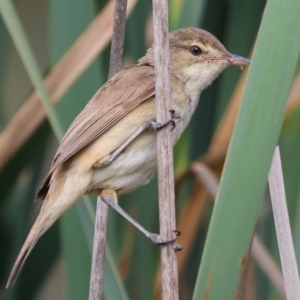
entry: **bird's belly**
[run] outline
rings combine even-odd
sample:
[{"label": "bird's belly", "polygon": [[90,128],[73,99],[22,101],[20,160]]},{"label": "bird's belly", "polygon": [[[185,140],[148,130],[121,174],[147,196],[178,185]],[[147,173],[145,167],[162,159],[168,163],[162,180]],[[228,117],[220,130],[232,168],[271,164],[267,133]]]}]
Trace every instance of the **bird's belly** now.
[{"label": "bird's belly", "polygon": [[101,189],[110,188],[116,190],[118,194],[122,194],[130,192],[142,185],[147,184],[153,176],[155,172],[157,164],[156,157],[157,157],[156,144],[156,133],[152,131],[144,133],[130,144],[118,157],[107,166],[94,170],[93,173],[91,192],[97,192],[103,190]]},{"label": "bird's belly", "polygon": [[[114,160],[107,166],[97,169],[93,169],[92,182],[88,192],[98,194],[101,190],[109,188],[116,190],[118,194],[123,194],[131,192],[140,186],[148,183],[154,175],[157,165],[157,133],[152,130],[148,130],[139,136]],[[173,105],[177,115],[181,117],[181,119],[176,121],[176,125],[172,132],[173,145],[175,144],[189,121],[190,117],[183,115],[178,107]]]}]

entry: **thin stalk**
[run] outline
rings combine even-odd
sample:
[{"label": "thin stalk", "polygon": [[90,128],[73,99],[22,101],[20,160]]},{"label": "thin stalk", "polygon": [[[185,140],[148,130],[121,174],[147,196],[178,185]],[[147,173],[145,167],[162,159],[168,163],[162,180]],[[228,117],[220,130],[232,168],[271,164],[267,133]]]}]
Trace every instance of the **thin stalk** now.
[{"label": "thin stalk", "polygon": [[110,62],[109,79],[121,70],[122,64],[122,60],[124,44],[125,28],[126,16],[127,0],[116,0],[116,4],[114,14],[113,35],[110,56]]},{"label": "thin stalk", "polygon": [[287,207],[281,162],[279,147],[276,146],[268,178],[272,205],[279,250],[285,285],[287,297],[288,300],[299,299],[300,291],[300,287],[299,276],[293,242],[289,219]]},{"label": "thin stalk", "polygon": [[[95,226],[93,248],[93,252],[91,274],[89,297],[89,300],[96,300],[101,298],[103,282],[103,274],[105,257],[106,237],[108,218],[108,205],[102,201],[101,196],[98,196],[97,201],[97,206],[95,222]],[[124,41],[126,16],[127,0],[116,0],[114,15],[114,19],[112,43],[111,49],[109,78],[110,78],[120,71],[122,64],[122,60]]]},{"label": "thin stalk", "polygon": [[93,250],[92,259],[91,274],[89,294],[89,300],[96,300],[101,299],[101,296],[103,284],[103,275],[105,256],[106,237],[107,231],[108,210],[108,206],[101,199],[101,195],[97,199],[97,206],[95,222],[94,229],[94,233]]},{"label": "thin stalk", "polygon": [[281,272],[278,266],[275,262],[273,258],[266,247],[265,247],[263,243],[257,235],[254,235],[252,242],[252,247],[251,252],[252,256],[256,263],[260,268],[262,272],[263,272],[274,287],[282,299],[286,299],[286,293],[284,284],[284,280]]},{"label": "thin stalk", "polygon": [[[170,104],[169,65],[169,41],[168,36],[169,32],[168,27],[168,0],[153,0],[153,16],[154,38],[155,69],[156,81],[155,85],[156,103],[156,122],[166,122],[170,117]],[[157,133],[157,148],[158,178],[159,200],[160,228],[160,234],[163,239],[172,239],[174,235],[173,231],[176,227],[175,205],[174,182],[173,159],[173,149],[170,130],[168,127]],[[176,254],[173,248],[175,243],[171,243],[161,246],[162,283],[162,299],[179,299],[178,292],[178,275]]]}]

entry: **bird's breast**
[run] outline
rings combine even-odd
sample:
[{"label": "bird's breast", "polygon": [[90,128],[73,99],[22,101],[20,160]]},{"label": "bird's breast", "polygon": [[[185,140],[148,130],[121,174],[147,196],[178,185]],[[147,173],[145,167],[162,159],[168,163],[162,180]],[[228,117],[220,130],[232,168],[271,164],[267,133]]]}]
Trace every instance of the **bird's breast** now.
[{"label": "bird's breast", "polygon": [[199,101],[200,92],[198,86],[192,86],[195,84],[191,81],[184,83],[179,79],[175,77],[171,77],[171,104],[172,108],[177,116],[180,117],[174,130],[173,139],[174,144],[177,142],[181,135],[188,125],[194,113]]},{"label": "bird's breast", "polygon": [[120,194],[127,193],[134,190],[140,186],[148,183],[155,173],[156,167],[156,159],[157,155],[156,146],[156,133],[153,131],[148,131],[143,133],[132,142],[114,161],[107,166],[102,168],[96,169],[93,172],[93,181],[91,190],[100,190],[106,188],[111,188],[115,190]]}]

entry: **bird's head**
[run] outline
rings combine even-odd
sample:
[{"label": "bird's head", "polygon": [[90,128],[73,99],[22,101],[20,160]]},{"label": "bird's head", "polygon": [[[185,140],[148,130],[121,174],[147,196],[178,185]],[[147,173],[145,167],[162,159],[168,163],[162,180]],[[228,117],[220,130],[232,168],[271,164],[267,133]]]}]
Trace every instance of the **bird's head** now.
[{"label": "bird's head", "polygon": [[225,68],[231,65],[246,66],[250,64],[250,60],[246,58],[233,54],[229,53],[219,40],[207,31],[196,28],[185,28],[170,33],[170,37],[169,41],[170,45],[170,69],[171,73],[177,76],[183,81],[193,81],[198,82],[201,90],[211,83]]},{"label": "bird's head", "polygon": [[[196,89],[201,91],[209,85],[227,66],[234,65],[242,67],[250,64],[250,60],[246,58],[233,54],[229,53],[218,39],[208,32],[202,29],[189,27],[177,30],[169,34],[170,58],[170,73],[180,79],[184,84],[184,82],[192,84],[193,86],[197,85]],[[154,59],[153,46],[147,52],[146,56],[140,59],[139,64],[146,64],[154,66]]]}]

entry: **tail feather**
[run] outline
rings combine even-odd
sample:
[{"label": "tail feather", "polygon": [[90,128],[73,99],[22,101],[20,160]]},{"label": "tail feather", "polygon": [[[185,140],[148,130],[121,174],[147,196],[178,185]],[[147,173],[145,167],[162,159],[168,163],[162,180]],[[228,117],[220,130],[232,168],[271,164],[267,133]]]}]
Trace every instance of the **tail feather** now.
[{"label": "tail feather", "polygon": [[40,237],[46,232],[65,210],[59,203],[60,198],[52,198],[49,194],[46,198],[44,203],[38,216],[27,237],[15,262],[6,285],[6,288],[12,286],[15,282],[27,258],[31,252]]},{"label": "tail feather", "polygon": [[83,174],[74,173],[80,180],[75,181],[75,185],[73,179],[74,174],[69,175],[66,175],[66,170],[62,167],[56,170],[53,174],[51,184],[38,217],[28,235],[17,258],[9,277],[6,288],[12,286],[15,282],[27,258],[35,245],[44,232],[48,230],[52,224],[84,194],[90,182],[91,177],[91,173]]},{"label": "tail feather", "polygon": [[7,288],[14,285],[15,282],[21,270],[22,269],[27,258],[34,247],[39,238],[52,224],[48,224],[47,228],[45,228],[45,221],[41,220],[41,219],[42,218],[38,217],[23,245],[21,250],[15,262],[7,282],[6,287]]}]

